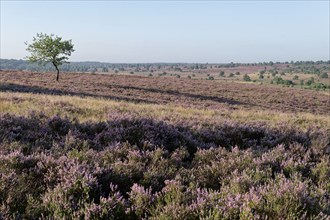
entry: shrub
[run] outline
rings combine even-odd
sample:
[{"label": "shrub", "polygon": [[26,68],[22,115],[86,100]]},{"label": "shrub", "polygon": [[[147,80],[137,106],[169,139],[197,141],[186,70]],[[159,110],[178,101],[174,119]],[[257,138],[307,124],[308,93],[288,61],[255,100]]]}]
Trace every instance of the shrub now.
[{"label": "shrub", "polygon": [[328,218],[330,214],[329,199],[329,158],[327,152],[329,136],[327,129],[311,127],[308,131],[288,127],[287,122],[274,128],[262,123],[217,122],[204,124],[199,122],[180,119],[157,121],[151,117],[143,118],[133,115],[111,114],[106,122],[81,122],[63,117],[31,114],[26,117],[0,113],[0,218],[7,219],[160,219],[174,218],[181,219],[237,219],[242,218],[281,219],[316,219],[320,217]]},{"label": "shrub", "polygon": [[245,81],[249,81],[247,82],[251,81],[251,78],[248,76],[250,75],[244,74],[243,79]]},{"label": "shrub", "polygon": [[328,73],[324,72],[320,74],[320,78],[329,78]]},{"label": "shrub", "polygon": [[310,79],[306,82],[306,85],[310,86],[311,85],[314,83],[315,83],[314,77],[310,77],[312,78]]}]

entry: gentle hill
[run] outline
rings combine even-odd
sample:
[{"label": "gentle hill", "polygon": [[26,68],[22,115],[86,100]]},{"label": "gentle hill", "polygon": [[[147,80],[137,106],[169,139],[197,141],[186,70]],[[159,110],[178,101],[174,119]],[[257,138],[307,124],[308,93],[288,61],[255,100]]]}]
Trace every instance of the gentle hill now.
[{"label": "gentle hill", "polygon": [[63,79],[58,83],[53,80],[55,74],[51,73],[37,73],[14,71],[1,71],[1,80],[0,91],[17,91],[31,93],[62,95],[100,97],[106,99],[159,104],[168,104],[201,109],[243,109],[266,110],[275,110],[283,112],[306,112],[320,114],[327,114],[330,110],[330,100],[328,93],[314,91],[266,85],[260,85],[249,83],[241,83],[217,81],[153,77],[151,78],[136,76],[81,74],[72,73],[70,74],[63,74]]},{"label": "gentle hill", "polygon": [[24,219],[52,218],[57,219],[93,219],[170,219],[174,212],[177,219],[197,219],[202,218],[219,219],[247,219],[257,215],[264,219],[287,219],[293,216],[300,218],[326,218],[330,215],[329,184],[330,125],[329,112],[329,93],[268,85],[207,80],[78,73],[63,74],[59,82],[54,82],[54,73],[36,73],[21,71],[0,71],[0,219],[10,219],[14,216]]}]

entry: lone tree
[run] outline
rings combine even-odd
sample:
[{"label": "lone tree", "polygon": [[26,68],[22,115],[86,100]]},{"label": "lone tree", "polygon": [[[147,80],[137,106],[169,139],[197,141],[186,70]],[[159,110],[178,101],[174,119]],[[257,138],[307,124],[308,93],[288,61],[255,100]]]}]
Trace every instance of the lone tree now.
[{"label": "lone tree", "polygon": [[62,38],[54,35],[54,34],[49,35],[41,33],[34,37],[32,44],[24,43],[28,46],[26,50],[32,54],[26,58],[31,62],[36,62],[40,64],[52,63],[57,70],[57,74],[56,81],[60,80],[59,79],[59,69],[58,67],[64,63],[69,63],[65,62],[74,50],[73,47],[72,40],[62,40]]}]

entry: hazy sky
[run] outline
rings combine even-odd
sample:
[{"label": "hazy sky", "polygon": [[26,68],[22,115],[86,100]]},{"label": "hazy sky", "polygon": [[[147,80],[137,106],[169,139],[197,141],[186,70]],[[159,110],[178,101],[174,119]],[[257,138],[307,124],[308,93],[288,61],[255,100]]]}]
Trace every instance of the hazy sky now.
[{"label": "hazy sky", "polygon": [[136,62],[199,62],[203,63],[248,62],[306,60],[329,60],[329,14],[330,6],[328,0],[324,1],[123,1],[1,1],[1,58],[23,59],[27,55],[25,42],[31,42],[36,33],[53,33],[67,39],[72,39],[76,50],[71,57],[71,61]]}]

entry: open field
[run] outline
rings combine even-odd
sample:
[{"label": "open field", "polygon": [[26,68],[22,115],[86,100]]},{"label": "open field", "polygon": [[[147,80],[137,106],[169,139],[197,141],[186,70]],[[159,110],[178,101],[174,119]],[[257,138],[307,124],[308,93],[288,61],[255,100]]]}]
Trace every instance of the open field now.
[{"label": "open field", "polygon": [[269,85],[258,85],[251,83],[240,83],[217,81],[194,80],[184,79],[154,77],[150,78],[138,76],[107,75],[91,74],[61,74],[62,83],[58,83],[54,81],[54,74],[50,73],[34,73],[11,71],[0,71],[2,83],[0,91],[14,91],[34,93],[60,95],[83,96],[95,97],[116,100],[120,100],[137,103],[166,104],[203,109],[244,109],[267,110],[276,110],[286,112],[306,112],[318,114],[324,114],[330,112],[330,105],[329,92],[321,92],[306,90],[285,88]]},{"label": "open field", "polygon": [[0,71],[0,219],[33,219],[42,218],[65,219],[285,219],[328,219],[330,215],[330,96],[328,92],[250,83],[228,82],[221,80],[191,80],[187,78],[175,78],[73,73],[61,74],[59,82],[54,82],[54,73],[36,73],[17,71]]},{"label": "open field", "polygon": [[[60,68],[62,72],[102,74],[112,75],[137,76],[164,78],[182,78],[194,80],[211,80],[229,82],[242,82],[246,83],[245,74],[251,78],[249,83],[256,84],[271,84],[275,86],[286,87],[294,87],[304,89],[320,90],[330,92],[330,61],[298,61],[296,62],[285,62],[243,63],[211,64],[207,63],[150,63],[138,64],[87,62],[76,62],[65,64]],[[51,63],[44,66],[29,63],[23,60],[16,60],[0,59],[0,69],[5,70],[18,70],[46,72],[52,72],[55,70]]]}]

